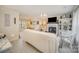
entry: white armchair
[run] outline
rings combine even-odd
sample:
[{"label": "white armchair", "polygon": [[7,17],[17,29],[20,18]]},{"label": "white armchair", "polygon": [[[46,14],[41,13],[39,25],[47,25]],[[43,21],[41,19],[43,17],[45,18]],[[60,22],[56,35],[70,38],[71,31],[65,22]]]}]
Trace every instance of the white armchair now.
[{"label": "white armchair", "polygon": [[0,33],[0,52],[3,52],[8,49],[12,47],[11,43],[9,41],[6,36],[2,33]]}]

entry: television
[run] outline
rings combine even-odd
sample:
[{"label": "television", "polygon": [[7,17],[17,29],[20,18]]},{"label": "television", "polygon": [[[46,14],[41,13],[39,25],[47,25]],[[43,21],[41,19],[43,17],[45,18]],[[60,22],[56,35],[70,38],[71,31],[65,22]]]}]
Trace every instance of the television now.
[{"label": "television", "polygon": [[57,22],[57,17],[50,17],[52,18],[48,18],[48,23],[53,22]]}]

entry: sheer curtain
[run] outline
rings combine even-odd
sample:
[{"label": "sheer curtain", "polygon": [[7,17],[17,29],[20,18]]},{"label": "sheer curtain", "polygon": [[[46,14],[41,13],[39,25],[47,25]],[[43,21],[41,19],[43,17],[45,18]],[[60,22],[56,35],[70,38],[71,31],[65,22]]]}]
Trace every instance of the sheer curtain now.
[{"label": "sheer curtain", "polygon": [[79,42],[79,7],[77,10],[77,29],[76,27],[77,38],[78,44]]},{"label": "sheer curtain", "polygon": [[[73,11],[73,20],[72,27],[73,25],[72,29],[74,34],[75,34],[77,42],[78,42],[78,46],[79,44],[79,8],[77,8],[77,9]],[[79,49],[79,47],[77,48]],[[78,50],[78,51],[79,51],[79,50]]]}]

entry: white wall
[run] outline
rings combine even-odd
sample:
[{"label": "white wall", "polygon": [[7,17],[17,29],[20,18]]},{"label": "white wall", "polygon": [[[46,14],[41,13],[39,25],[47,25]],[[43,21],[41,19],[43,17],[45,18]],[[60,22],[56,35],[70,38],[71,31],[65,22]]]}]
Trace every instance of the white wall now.
[{"label": "white wall", "polygon": [[[4,8],[0,8],[0,32],[5,33],[10,41],[16,40],[19,39],[19,13],[16,11],[10,9]],[[4,16],[5,14],[9,14],[10,16],[10,26],[9,27],[5,27],[5,21],[3,20],[5,20]],[[14,17],[16,17],[16,24],[14,24]]]}]

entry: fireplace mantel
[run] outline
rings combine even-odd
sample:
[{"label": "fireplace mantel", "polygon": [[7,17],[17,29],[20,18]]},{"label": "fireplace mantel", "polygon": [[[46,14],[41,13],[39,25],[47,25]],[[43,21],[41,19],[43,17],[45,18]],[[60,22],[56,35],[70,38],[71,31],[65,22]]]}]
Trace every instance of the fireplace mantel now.
[{"label": "fireplace mantel", "polygon": [[48,23],[48,27],[47,31],[49,32],[49,27],[56,27],[56,34],[58,34],[58,24],[56,23]]}]

